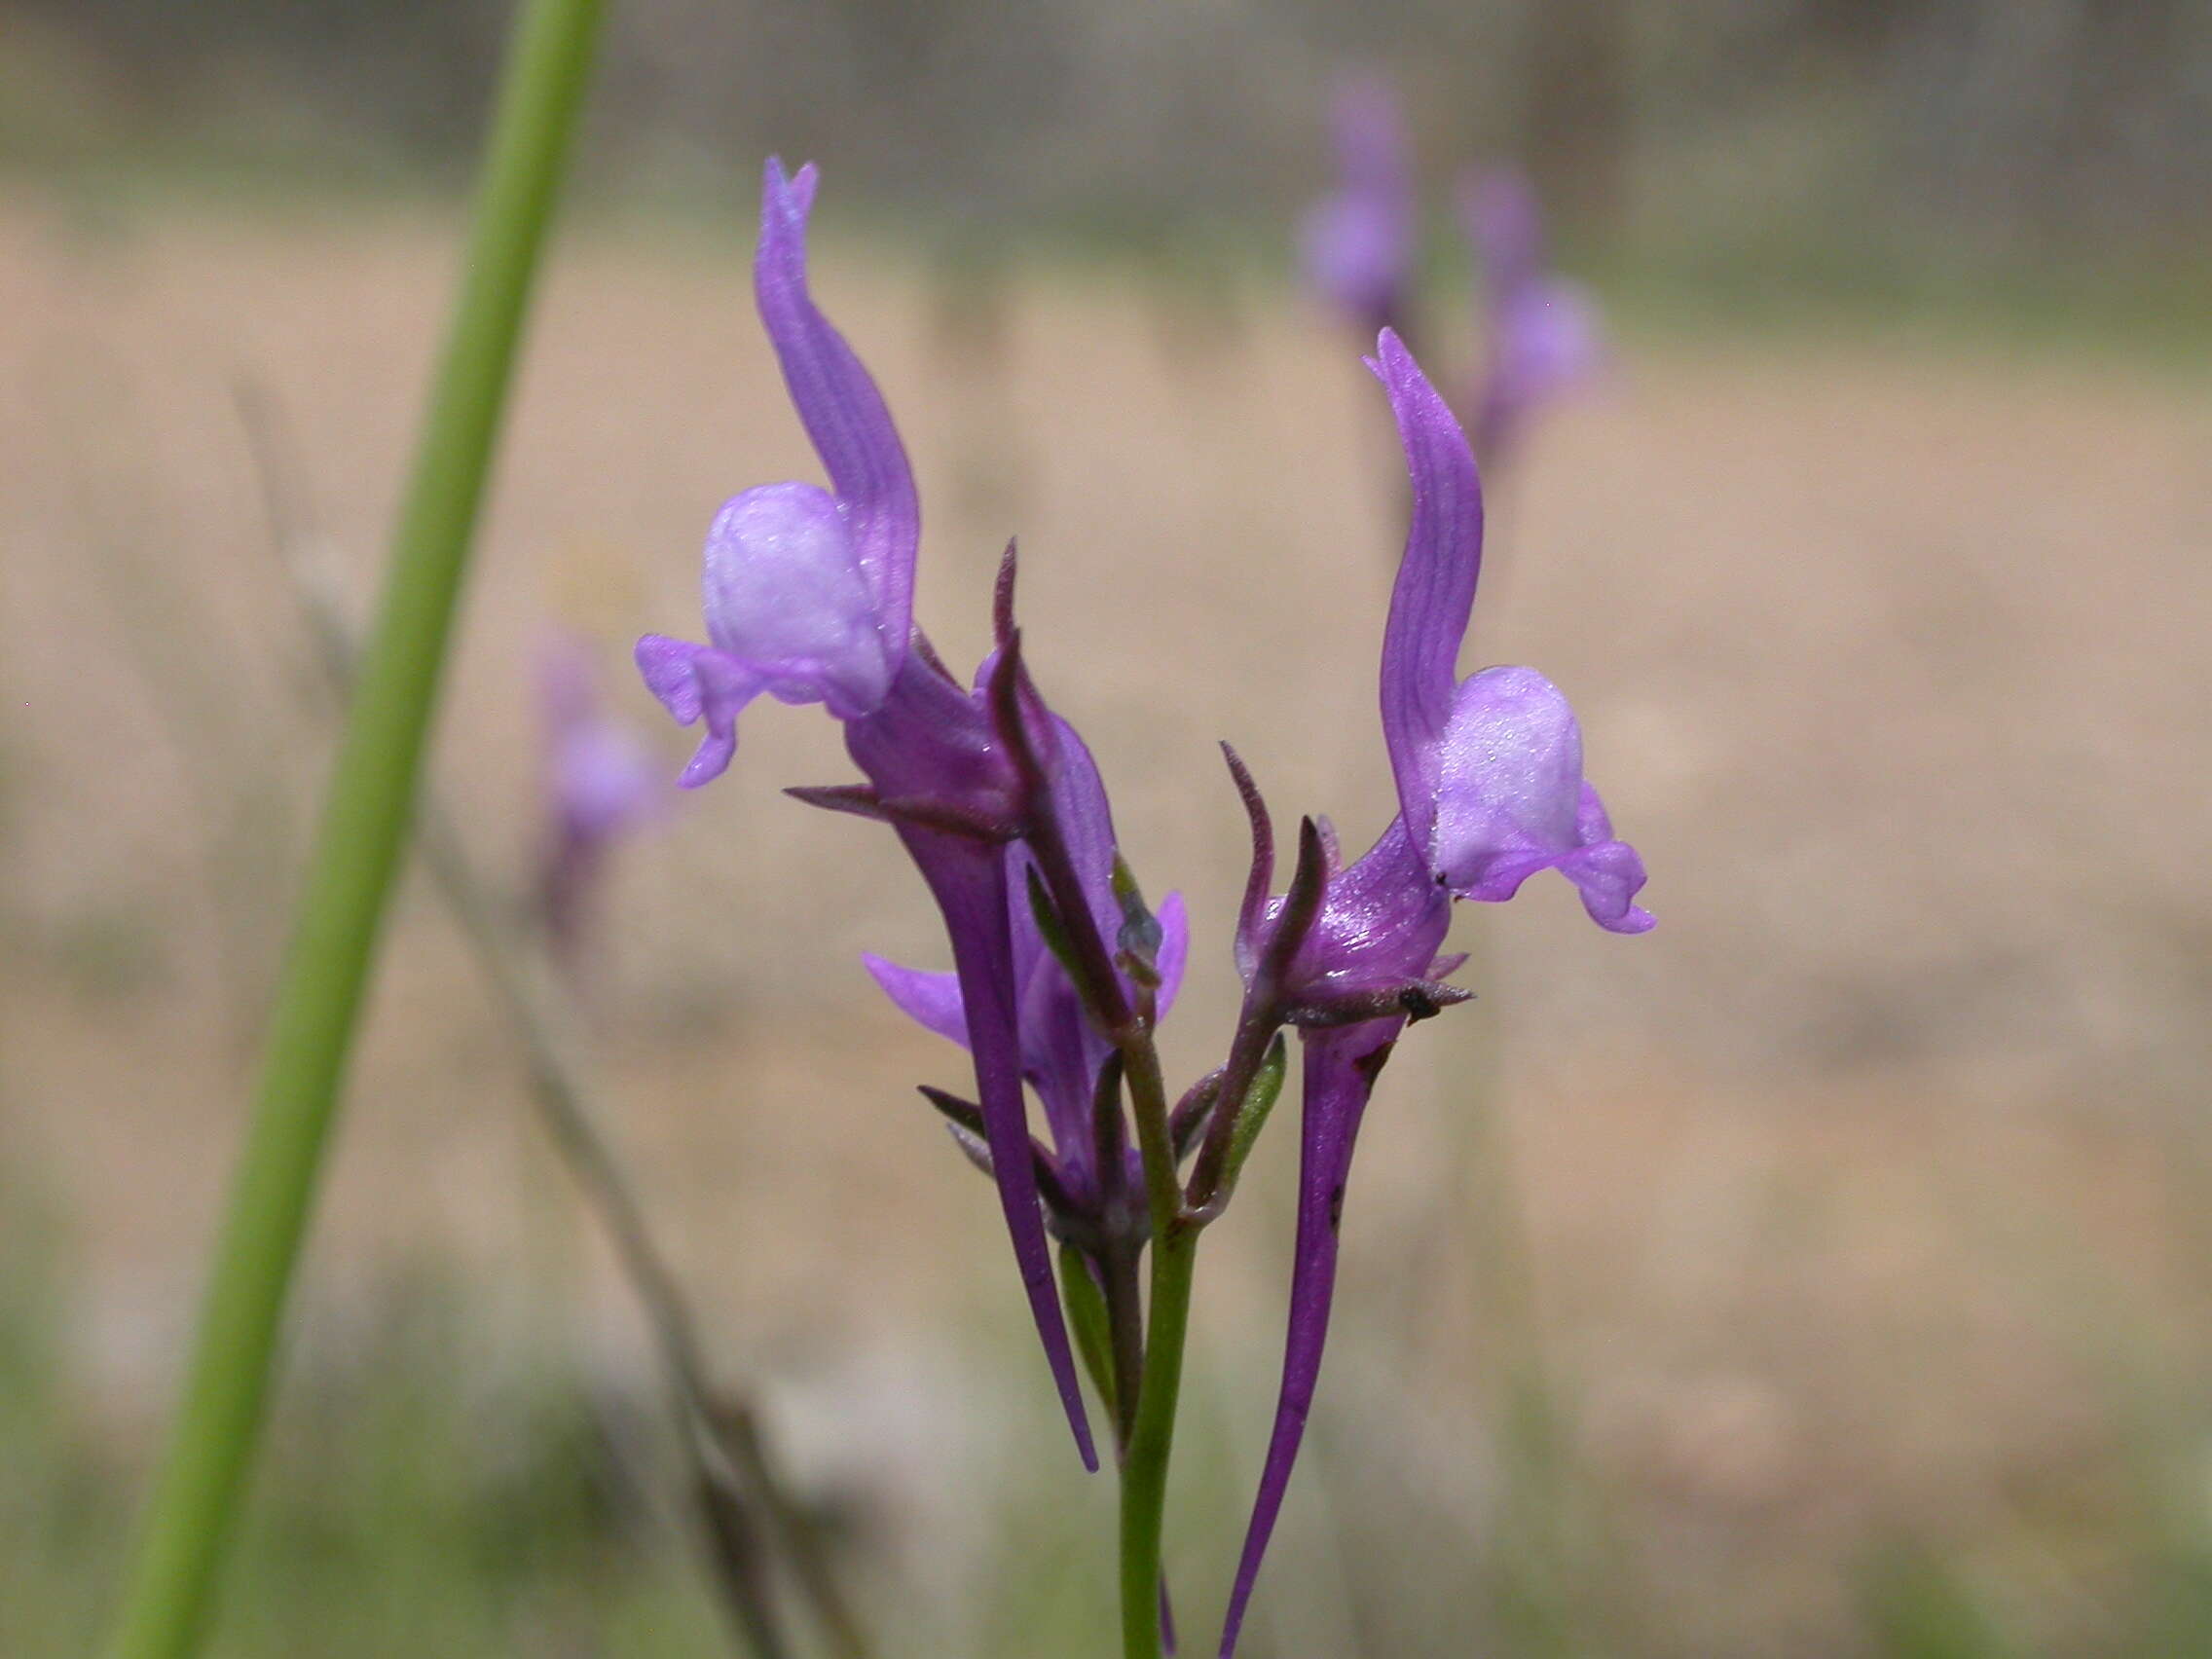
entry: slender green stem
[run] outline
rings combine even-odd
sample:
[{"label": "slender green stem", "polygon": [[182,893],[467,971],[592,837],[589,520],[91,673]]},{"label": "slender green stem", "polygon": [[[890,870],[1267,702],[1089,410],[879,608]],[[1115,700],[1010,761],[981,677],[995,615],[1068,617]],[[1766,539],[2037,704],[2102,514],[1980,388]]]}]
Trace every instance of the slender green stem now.
[{"label": "slender green stem", "polygon": [[1143,1382],[1135,1422],[1121,1473],[1121,1595],[1124,1659],[1161,1659],[1162,1550],[1164,1505],[1186,1342],[1198,1230],[1177,1221],[1165,1238],[1154,1240],[1151,1269],[1151,1308]]},{"label": "slender green stem", "polygon": [[1176,1173],[1163,1079],[1148,1022],[1132,1023],[1120,1041],[1144,1169],[1152,1227],[1149,1313],[1142,1377],[1133,1423],[1121,1467],[1121,1593],[1125,1659],[1161,1659],[1161,1552],[1166,1486],[1178,1404],[1198,1231],[1183,1214],[1183,1195]]},{"label": "slender green stem", "polygon": [[[1137,1132],[1151,1227],[1150,1305],[1135,1415],[1121,1463],[1121,1598],[1125,1659],[1161,1659],[1163,1606],[1161,1554],[1165,1494],[1185,1348],[1198,1235],[1203,1222],[1187,1213],[1174,1149],[1170,1110],[1153,1031],[1155,1013],[1149,991],[1132,1007],[1094,918],[1045,789],[1041,765],[1026,745],[1011,674],[1001,672],[993,694],[1005,700],[1000,725],[1031,787],[1033,813],[1026,838],[1070,948],[1068,968],[1092,1018],[1111,1039],[1120,1057]],[[1301,863],[1318,865],[1318,842],[1309,822]],[[1018,634],[1008,645],[1009,660],[1018,649]]]},{"label": "slender green stem", "polygon": [[283,1311],[388,894],[411,816],[421,759],[531,289],[597,41],[603,0],[525,0],[499,92],[462,285],[394,543],[385,595],[332,778],[269,1035],[256,1107],[213,1262],[183,1397],[148,1512],[113,1644],[112,1659],[181,1659],[196,1649],[262,1419]]},{"label": "slender green stem", "polygon": [[1103,1265],[1103,1298],[1107,1309],[1112,1374],[1115,1390],[1115,1431],[1118,1450],[1125,1455],[1134,1424],[1134,1413],[1141,1391],[1144,1342],[1142,1301],[1135,1251],[1118,1247],[1109,1252]]}]

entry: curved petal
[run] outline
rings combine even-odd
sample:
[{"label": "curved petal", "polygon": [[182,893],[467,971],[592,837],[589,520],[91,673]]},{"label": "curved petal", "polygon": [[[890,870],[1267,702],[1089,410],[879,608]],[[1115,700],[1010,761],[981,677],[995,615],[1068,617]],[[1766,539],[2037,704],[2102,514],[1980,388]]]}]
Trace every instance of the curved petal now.
[{"label": "curved petal", "polygon": [[787,702],[823,701],[839,719],[855,719],[881,706],[891,683],[896,651],[882,630],[846,518],[828,492],[804,483],[781,483],[750,489],[723,504],[709,531],[703,561],[702,597],[710,637],[719,649],[754,668],[771,691]]},{"label": "curved petal", "polygon": [[[1094,924],[1109,952],[1113,951],[1124,919],[1113,883],[1118,848],[1108,797],[1095,760],[1084,740],[1068,721],[1047,710],[1039,723],[1039,748],[1049,770],[1051,807],[1071,864],[1082,886]],[[1025,973],[1049,955],[1024,903],[1019,903],[1014,917],[1015,960]],[[1022,871],[1011,870],[1018,902]]]},{"label": "curved petal", "polygon": [[1647,880],[1641,857],[1632,845],[1616,840],[1607,840],[1583,848],[1562,860],[1558,867],[1575,885],[1592,919],[1608,931],[1626,934],[1642,934],[1655,926],[1655,916],[1632,902]]},{"label": "curved petal", "polygon": [[779,159],[766,164],[759,240],[755,271],[756,302],[799,417],[828,472],[834,496],[849,519],[855,561],[867,585],[883,637],[894,653],[903,653],[911,624],[912,591],[920,530],[918,497],[905,452],[878,388],[849,345],[813,303],[808,289],[805,238],[817,175],[811,164],[788,179]]},{"label": "curved petal", "polygon": [[1459,688],[1442,754],[1442,772],[1430,863],[1457,897],[1492,902],[1509,900],[1531,874],[1557,867],[1578,886],[1592,918],[1613,932],[1646,932],[1654,920],[1631,902],[1644,882],[1643,866],[1634,849],[1612,837],[1609,819],[1596,791],[1583,780],[1580,727],[1563,693],[1532,669],[1499,666],[1470,677]]},{"label": "curved petal", "polygon": [[903,1013],[929,1031],[966,1048],[970,1039],[957,973],[909,969],[869,953],[863,953],[864,965],[895,1006]]},{"label": "curved petal", "polygon": [[1190,928],[1187,907],[1180,892],[1169,892],[1163,898],[1156,914],[1161,926],[1161,938],[1155,965],[1161,980],[1157,992],[1157,1011],[1162,1019],[1170,1012],[1178,996],[1187,968],[1190,942]]},{"label": "curved petal", "polygon": [[696,788],[722,774],[735,753],[737,714],[766,687],[751,667],[715,648],[657,635],[641,637],[634,649],[634,660],[648,689],[661,701],[680,725],[687,726],[704,719],[707,729],[694,756],[678,780],[682,788]]},{"label": "curved petal", "polygon": [[1304,1041],[1304,1109],[1297,1232],[1283,1369],[1273,1427],[1226,1617],[1219,1654],[1231,1658],[1298,1456],[1317,1383],[1333,1303],[1342,1209],[1356,1136],[1377,1074],[1404,1022],[1385,1018],[1309,1037]]},{"label": "curved petal", "polygon": [[1418,845],[1430,840],[1438,781],[1437,751],[1453,714],[1456,656],[1468,625],[1482,557],[1483,502],[1475,459],[1456,421],[1402,342],[1385,330],[1369,365],[1382,382],[1398,424],[1413,488],[1412,517],[1385,630],[1380,677],[1382,723],[1403,814]]}]

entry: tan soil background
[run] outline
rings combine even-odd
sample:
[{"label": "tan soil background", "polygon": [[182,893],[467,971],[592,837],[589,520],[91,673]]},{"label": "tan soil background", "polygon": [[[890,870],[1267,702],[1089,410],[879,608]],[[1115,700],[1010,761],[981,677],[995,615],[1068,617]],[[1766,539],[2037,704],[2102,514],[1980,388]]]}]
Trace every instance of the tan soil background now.
[{"label": "tan soil background", "polygon": [[[2125,1474],[2112,1400],[2117,1370],[2190,1395],[2212,1337],[2203,1083],[2211,1057],[2212,373],[2196,364],[1839,333],[1747,338],[1632,332],[1606,387],[1548,421],[1493,498],[1493,544],[1468,660],[1534,663],[1576,698],[1595,778],[1652,870],[1653,936],[1603,936],[1556,881],[1471,917],[1481,1008],[1416,1032],[1373,1115],[1348,1212],[1347,1304],[1327,1394],[1338,1435],[1480,1507],[1480,1425],[1495,1400],[1467,1124],[1485,1096],[1506,1110],[1554,1360],[1578,1382],[1580,1433],[1681,1652],[1803,1652],[1833,1616],[1853,1550],[1892,1527],[2033,1562],[2059,1606],[2099,1573]],[[413,214],[82,213],[21,190],[0,201],[0,1156],[51,1194],[86,1272],[78,1333],[89,1384],[133,1436],[156,1420],[238,1126],[242,1077],[328,741],[234,397],[242,385],[282,410],[314,525],[366,594],[452,276],[451,224]],[[997,548],[1020,533],[1029,645],[1048,690],[1092,741],[1147,888],[1191,896],[1198,942],[1169,1053],[1195,1076],[1234,990],[1226,942],[1244,833],[1212,742],[1235,741],[1285,818],[1319,809],[1361,845],[1389,815],[1372,684],[1402,489],[1382,399],[1348,345],[1284,294],[1251,282],[1198,299],[1111,265],[1023,268],[956,306],[940,277],[830,221],[819,288],[900,416],[925,495],[922,618],[955,662],[978,652]],[[768,706],[751,716],[736,771],[625,851],[608,900],[595,1038],[625,1142],[730,1359],[804,1400],[813,1380],[1010,1330],[1019,1315],[986,1198],[909,1090],[962,1063],[881,1007],[856,952],[942,961],[931,912],[888,835],[784,801],[777,788],[848,775],[830,721]],[[537,843],[533,652],[555,622],[600,643],[609,690],[678,765],[685,749],[622,668],[638,631],[696,632],[696,546],[716,504],[745,484],[816,473],[750,310],[744,224],[720,233],[581,223],[561,244],[535,325],[443,719],[437,765],[485,859],[519,871]],[[315,1244],[313,1298],[331,1319],[394,1261],[456,1255],[490,1282],[572,1283],[580,1342],[622,1353],[620,1289],[543,1236],[560,1183],[533,1148],[507,1048],[428,893],[411,886],[393,927]],[[1293,1137],[1287,1113],[1210,1265],[1203,1313],[1254,1458],[1279,1323]],[[1000,1390],[1042,1390],[1042,1370],[1013,1346]]]}]

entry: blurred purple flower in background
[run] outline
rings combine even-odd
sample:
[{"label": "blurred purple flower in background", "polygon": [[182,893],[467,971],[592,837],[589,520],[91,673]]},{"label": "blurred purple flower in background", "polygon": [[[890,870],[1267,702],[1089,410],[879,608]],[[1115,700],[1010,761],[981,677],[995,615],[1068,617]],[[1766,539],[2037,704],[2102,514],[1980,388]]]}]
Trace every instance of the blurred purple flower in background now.
[{"label": "blurred purple flower in background", "polygon": [[[1405,1023],[1467,995],[1440,982],[1462,959],[1437,956],[1449,926],[1450,898],[1503,902],[1538,870],[1557,869],[1575,885],[1592,919],[1612,933],[1643,933],[1654,919],[1633,903],[1645,878],[1636,850],[1614,838],[1598,792],[1582,778],[1580,727],[1562,694],[1532,669],[1492,667],[1458,682],[1455,665],[1470,620],[1481,559],[1483,507],[1475,457],[1458,424],[1397,336],[1385,330],[1369,364],[1382,382],[1395,416],[1413,487],[1413,514],[1384,634],[1381,673],[1382,719],[1401,810],[1366,856],[1341,869],[1332,837],[1322,842],[1325,877],[1317,909],[1279,991],[1295,1021],[1305,1025],[1301,1184],[1290,1316],[1277,1415],[1224,1632],[1221,1653],[1231,1654],[1299,1450],[1317,1379],[1333,1297],[1341,1214],[1356,1135],[1376,1080]],[[1264,898],[1270,849],[1258,815],[1254,879],[1239,925],[1238,960],[1249,981],[1290,902]]]},{"label": "blurred purple flower in background", "polygon": [[[1516,443],[1533,415],[1553,399],[1595,377],[1604,358],[1598,310],[1587,290],[1548,270],[1541,211],[1532,183],[1517,170],[1494,168],[1469,173],[1458,193],[1458,218],[1482,272],[1485,365],[1468,387],[1474,451],[1492,465]],[[1409,125],[1390,82],[1379,75],[1359,75],[1340,83],[1330,107],[1339,167],[1339,187],[1309,209],[1302,228],[1303,264],[1308,283],[1367,339],[1386,327],[1404,338],[1419,338],[1415,281],[1418,264],[1419,200]]]},{"label": "blurred purple flower in background", "polygon": [[1315,291],[1353,323],[1364,338],[1383,327],[1404,327],[1413,276],[1417,212],[1410,134],[1392,86],[1382,76],[1364,75],[1345,80],[1336,91],[1332,110],[1340,181],[1337,190],[1311,206],[1304,222],[1301,242],[1306,276]]},{"label": "blurred purple flower in background", "polygon": [[1459,192],[1459,218],[1483,273],[1487,360],[1473,395],[1475,451],[1492,465],[1514,445],[1530,418],[1543,405],[1597,376],[1605,358],[1596,305],[1584,288],[1548,271],[1541,211],[1532,184],[1519,172],[1495,169],[1470,175]]},{"label": "blurred purple flower in background", "polygon": [[[917,494],[903,444],[872,378],[809,297],[804,238],[817,179],[811,165],[789,178],[778,161],[767,164],[756,272],[756,302],[797,413],[829,474],[831,490],[795,482],[757,487],[735,498],[718,513],[705,548],[703,596],[710,645],[645,636],[635,650],[644,681],[681,724],[705,723],[705,736],[680,782],[693,788],[720,775],[735,753],[737,714],[763,691],[790,704],[820,702],[843,724],[848,752],[868,784],[791,792],[811,803],[892,823],[940,905],[952,948],[960,1025],[973,1059],[982,1135],[1034,1319],[1086,1465],[1097,1465],[1054,1281],[1027,1123],[1022,1080],[1040,1050],[1022,1043],[1023,1005],[1040,976],[1033,954],[1016,959],[1017,919],[1027,908],[1015,842],[1062,806],[1110,850],[1112,830],[1088,756],[1072,731],[1044,706],[1022,670],[1012,625],[1011,572],[1002,587],[998,645],[970,687],[955,680],[910,617],[920,527]],[[935,997],[933,1025],[953,1023],[942,990],[905,984],[918,997]]]},{"label": "blurred purple flower in background", "polygon": [[658,765],[637,732],[606,712],[589,646],[575,638],[557,634],[543,646],[539,691],[545,737],[545,795],[552,817],[536,891],[539,915],[557,955],[572,964],[588,925],[588,912],[609,848],[659,813],[664,798]]}]

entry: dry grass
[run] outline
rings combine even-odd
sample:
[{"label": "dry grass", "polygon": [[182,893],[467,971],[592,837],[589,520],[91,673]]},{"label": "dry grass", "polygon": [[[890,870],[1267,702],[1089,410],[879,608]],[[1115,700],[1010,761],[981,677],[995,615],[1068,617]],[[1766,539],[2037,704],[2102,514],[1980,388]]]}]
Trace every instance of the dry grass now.
[{"label": "dry grass", "polygon": [[[1634,340],[1609,394],[1560,414],[1497,500],[1477,653],[1539,664],[1576,697],[1616,820],[1647,854],[1662,930],[1637,942],[1600,936],[1558,886],[1483,916],[1486,1012],[1413,1043],[1374,1124],[1350,1218],[1350,1297],[1331,1405],[1345,1515],[1368,1467],[1460,1518],[1444,1557],[1484,1549],[1482,1424],[1498,1393],[1481,1277],[1450,1242],[1489,1227],[1437,1182],[1466,1128],[1461,1067],[1496,1065],[1530,1214],[1553,1361],[1579,1385],[1578,1420],[1639,1606],[1623,1652],[1849,1653],[1862,1557],[1886,1537],[1933,1539],[2057,1651],[2096,1652],[2138,1551],[2143,1423],[2192,1436],[2212,1322],[2203,1204],[2212,768],[2212,410],[2203,373],[1836,340],[1744,345],[1717,338]],[[229,388],[249,380],[289,411],[323,530],[367,583],[450,274],[449,226],[401,216],[251,223],[200,214],[91,225],[20,192],[0,206],[0,585],[8,1050],[0,1151],[52,1177],[90,1266],[82,1352],[124,1427],[158,1400],[234,1134],[239,1076],[324,745]],[[1210,743],[1236,740],[1281,810],[1328,809],[1356,840],[1386,816],[1371,687],[1399,491],[1381,399],[1344,345],[1268,291],[1239,292],[1228,318],[1110,270],[1018,274],[962,315],[875,245],[831,238],[821,285],[903,417],[930,516],[921,608],[949,657],[973,660],[998,544],[1021,532],[1026,625],[1048,687],[1099,750],[1125,844],[1151,888],[1192,895],[1201,954],[1170,1051],[1195,1070],[1225,1005],[1241,826]],[[790,1382],[931,1349],[945,1314],[1013,1316],[989,1213],[905,1089],[957,1064],[881,1011],[853,959],[861,946],[934,960],[933,922],[887,836],[783,802],[775,788],[845,775],[828,721],[763,710],[737,773],[627,855],[615,896],[603,1043],[629,1145],[731,1352]],[[584,232],[565,247],[539,316],[442,735],[441,763],[486,854],[516,865],[534,844],[530,653],[550,618],[603,638],[611,678],[636,631],[692,628],[695,545],[715,503],[743,484],[813,470],[750,313],[739,231],[720,241]],[[317,1250],[321,1304],[339,1310],[393,1258],[444,1252],[617,1307],[594,1262],[571,1256],[465,961],[419,896],[393,936]],[[1290,1147],[1276,1144],[1205,1292],[1229,1375],[1258,1408],[1277,1318]]]}]

